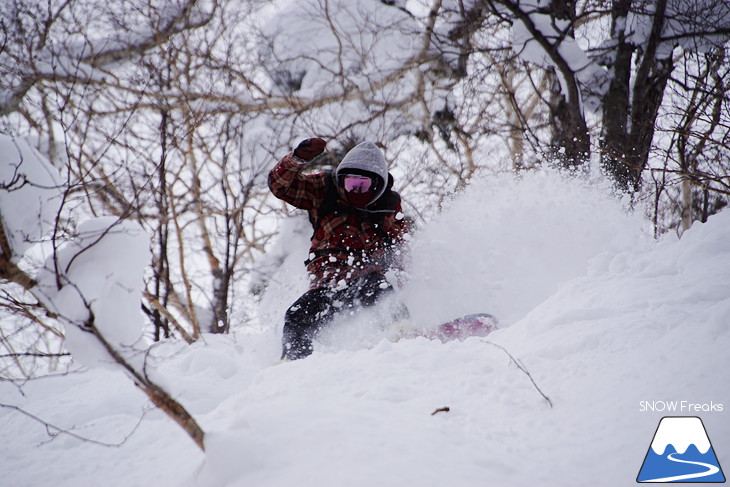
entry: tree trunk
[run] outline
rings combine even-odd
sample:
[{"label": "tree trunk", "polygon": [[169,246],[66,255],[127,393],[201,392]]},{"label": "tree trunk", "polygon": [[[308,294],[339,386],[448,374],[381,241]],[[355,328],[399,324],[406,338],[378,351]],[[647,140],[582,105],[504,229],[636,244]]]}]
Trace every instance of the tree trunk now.
[{"label": "tree trunk", "polygon": [[683,233],[688,230],[689,230],[692,225],[693,219],[693,203],[692,184],[688,176],[684,175],[681,182],[681,232]]},{"label": "tree trunk", "polygon": [[623,30],[619,28],[618,19],[625,19],[631,6],[631,0],[620,0],[614,3],[612,11],[614,38],[617,44],[615,58],[612,66],[614,75],[604,98],[603,111],[602,165],[616,182],[618,187],[625,191],[637,191],[641,188],[642,174],[648,162],[658,111],[662,101],[666,84],[673,67],[671,57],[657,60],[656,56],[665,17],[666,0],[657,0],[653,21],[652,30],[641,58],[635,76],[633,94],[631,90],[631,72],[635,47],[627,43]]},{"label": "tree trunk", "polygon": [[230,323],[228,311],[228,297],[231,277],[227,267],[225,271],[219,267],[212,271],[214,278],[213,301],[213,320],[210,326],[210,333],[228,333],[230,329]]},{"label": "tree trunk", "polygon": [[559,88],[560,84],[555,78],[550,91],[550,110],[553,123],[553,139],[552,143],[554,152],[565,167],[579,167],[587,161],[590,155],[590,139],[586,122],[582,110],[579,96],[566,98]]},{"label": "tree trunk", "polygon": [[630,82],[632,58],[634,47],[626,43],[624,30],[617,25],[617,19],[625,19],[629,10],[631,0],[621,0],[614,2],[612,10],[612,34],[617,43],[614,60],[612,65],[613,75],[603,101],[603,135],[601,144],[602,152],[602,164],[604,168],[614,179],[622,189],[627,191],[631,177],[626,158],[630,151],[627,143],[629,121],[628,117],[630,98]]}]

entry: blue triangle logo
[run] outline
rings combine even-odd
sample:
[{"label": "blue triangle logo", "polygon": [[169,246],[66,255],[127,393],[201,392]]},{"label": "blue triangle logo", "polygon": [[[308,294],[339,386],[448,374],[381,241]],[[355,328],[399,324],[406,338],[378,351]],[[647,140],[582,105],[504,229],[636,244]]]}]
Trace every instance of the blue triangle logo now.
[{"label": "blue triangle logo", "polygon": [[660,422],[652,440],[637,478],[638,483],[663,483],[667,482],[698,483],[724,483],[726,480],[706,431],[704,425],[699,417],[663,417]]}]

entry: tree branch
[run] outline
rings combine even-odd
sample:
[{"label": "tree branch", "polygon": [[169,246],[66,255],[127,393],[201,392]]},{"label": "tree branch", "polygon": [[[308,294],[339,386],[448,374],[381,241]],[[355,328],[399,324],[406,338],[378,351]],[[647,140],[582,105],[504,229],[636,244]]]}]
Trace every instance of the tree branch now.
[{"label": "tree branch", "polygon": [[106,447],[119,447],[126,443],[127,441],[139,427],[146,413],[146,410],[141,416],[136,424],[129,433],[127,433],[121,441],[114,443],[109,443],[85,437],[67,429],[55,425],[17,406],[0,403],[0,408],[4,408],[13,410],[41,424],[45,427],[48,434],[52,439],[60,435],[67,435],[84,442]]}]

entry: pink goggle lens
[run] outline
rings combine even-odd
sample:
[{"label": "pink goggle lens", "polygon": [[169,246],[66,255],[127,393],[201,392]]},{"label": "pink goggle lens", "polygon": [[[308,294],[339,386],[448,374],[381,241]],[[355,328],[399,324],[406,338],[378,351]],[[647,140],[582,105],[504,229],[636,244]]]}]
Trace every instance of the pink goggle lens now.
[{"label": "pink goggle lens", "polygon": [[371,189],[372,183],[372,179],[366,176],[354,175],[348,175],[344,177],[344,187],[347,192],[351,192],[362,193],[366,192]]}]

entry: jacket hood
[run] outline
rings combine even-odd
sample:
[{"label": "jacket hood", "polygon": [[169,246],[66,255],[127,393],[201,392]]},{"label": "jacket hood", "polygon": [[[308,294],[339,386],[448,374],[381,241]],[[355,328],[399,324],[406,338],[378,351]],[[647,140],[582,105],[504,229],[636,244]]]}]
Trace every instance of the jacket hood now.
[{"label": "jacket hood", "polygon": [[389,177],[387,163],[381,150],[372,142],[367,141],[357,145],[346,154],[335,171],[335,178],[338,178],[341,173],[346,173],[351,170],[357,171],[364,171],[372,173],[378,176],[380,180],[379,188],[371,202],[376,201],[385,192]]}]

